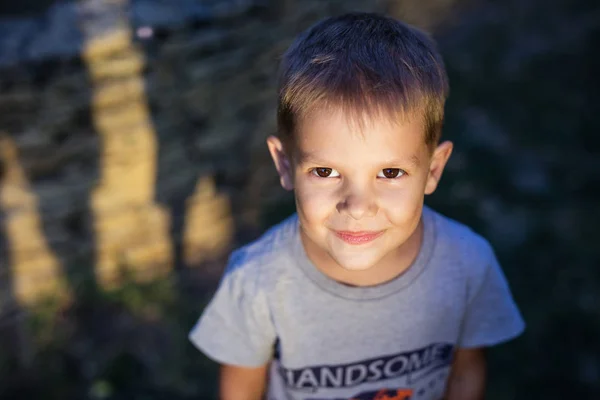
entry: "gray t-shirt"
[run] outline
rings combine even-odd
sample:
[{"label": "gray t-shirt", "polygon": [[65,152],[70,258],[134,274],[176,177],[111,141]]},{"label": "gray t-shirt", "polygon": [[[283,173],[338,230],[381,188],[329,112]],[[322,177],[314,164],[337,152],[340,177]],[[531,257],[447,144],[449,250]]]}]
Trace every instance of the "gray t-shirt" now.
[{"label": "gray t-shirt", "polygon": [[384,284],[367,287],[347,286],[324,275],[309,261],[301,242],[296,214],[274,227],[258,240],[234,252],[216,294],[189,335],[190,340],[209,357],[220,363],[251,367],[264,365],[272,359],[267,400],[341,400],[351,399],[438,400],[443,395],[454,349],[495,345],[519,335],[524,330],[524,322],[512,298],[508,285],[488,242],[466,227],[425,207],[423,213],[424,230],[422,246],[416,260],[403,274]]}]

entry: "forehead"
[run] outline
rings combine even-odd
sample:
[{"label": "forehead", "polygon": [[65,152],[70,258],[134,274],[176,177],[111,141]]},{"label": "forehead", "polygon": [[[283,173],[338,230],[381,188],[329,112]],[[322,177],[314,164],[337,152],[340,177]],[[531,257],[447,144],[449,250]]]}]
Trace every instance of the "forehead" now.
[{"label": "forehead", "polygon": [[356,118],[336,109],[320,109],[307,114],[299,123],[295,135],[295,153],[299,162],[314,161],[351,164],[393,162],[402,160],[417,166],[428,155],[428,148],[425,142],[425,133],[424,122],[417,116],[406,118],[392,118],[385,116],[370,116],[366,115]]}]

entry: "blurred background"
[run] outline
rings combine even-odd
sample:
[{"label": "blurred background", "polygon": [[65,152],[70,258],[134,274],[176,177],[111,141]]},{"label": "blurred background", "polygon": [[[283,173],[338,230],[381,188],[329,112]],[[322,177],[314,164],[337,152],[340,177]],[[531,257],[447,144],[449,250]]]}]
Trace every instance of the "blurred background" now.
[{"label": "blurred background", "polygon": [[323,17],[356,10],[385,12],[425,29],[437,39],[452,82],[444,137],[455,141],[455,150],[439,189],[426,202],[446,215],[472,226],[493,243],[527,323],[527,332],[517,340],[490,350],[489,399],[600,399],[600,160],[599,139],[600,5],[596,0],[24,0],[0,3],[0,399],[215,399],[216,368],[187,342],[187,335],[215,288],[229,251],[257,237],[269,226],[293,212],[293,199],[280,188],[264,142],[275,130],[275,74],[278,58],[296,34]]}]

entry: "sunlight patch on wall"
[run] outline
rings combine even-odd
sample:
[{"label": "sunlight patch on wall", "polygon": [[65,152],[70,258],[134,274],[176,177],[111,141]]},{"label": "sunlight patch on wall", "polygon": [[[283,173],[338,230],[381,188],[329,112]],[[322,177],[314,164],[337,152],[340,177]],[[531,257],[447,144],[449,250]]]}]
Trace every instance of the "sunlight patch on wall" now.
[{"label": "sunlight patch on wall", "polygon": [[[4,229],[10,267],[12,294],[20,305],[31,306],[49,297],[64,299],[68,298],[65,279],[60,262],[49,246],[44,234],[41,217],[38,210],[38,198],[31,188],[26,176],[19,162],[18,152],[15,143],[8,135],[0,133],[0,157],[4,168],[2,181],[0,188],[0,207],[4,215]],[[5,292],[0,304],[4,305],[9,299],[5,298],[10,295]]]},{"label": "sunlight patch on wall", "polygon": [[172,268],[173,250],[169,235],[170,221],[168,210],[154,202],[157,164],[157,141],[147,104],[141,71],[144,59],[131,41],[131,31],[126,12],[127,1],[82,1],[82,27],[86,39],[83,58],[87,64],[93,87],[92,113],[96,129],[101,138],[102,148],[100,154],[100,179],[91,196],[91,208],[94,218],[97,259],[95,272],[99,283],[103,288],[111,288],[119,284],[124,271],[138,281],[152,280],[167,275]]},{"label": "sunlight patch on wall", "polygon": [[183,260],[186,265],[193,266],[217,257],[226,251],[231,242],[234,230],[229,201],[225,196],[216,194],[213,180],[205,177],[198,180],[194,194],[186,200],[186,214],[183,241]]}]

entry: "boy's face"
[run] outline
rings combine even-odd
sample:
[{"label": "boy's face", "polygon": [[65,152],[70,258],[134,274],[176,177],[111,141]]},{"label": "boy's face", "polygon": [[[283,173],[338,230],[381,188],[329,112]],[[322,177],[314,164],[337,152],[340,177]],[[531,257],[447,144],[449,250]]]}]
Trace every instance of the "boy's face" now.
[{"label": "boy's face", "polygon": [[424,126],[419,117],[402,124],[395,124],[386,119],[366,119],[362,129],[351,123],[342,112],[313,112],[302,121],[295,134],[293,154],[286,154],[279,138],[269,137],[268,145],[279,173],[282,186],[288,190],[294,190],[302,235],[309,257],[314,260],[331,259],[346,270],[366,270],[395,255],[415,232],[420,220],[425,195],[434,192],[452,148],[451,142],[443,142],[431,153],[424,140]]}]

